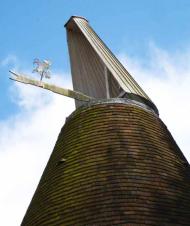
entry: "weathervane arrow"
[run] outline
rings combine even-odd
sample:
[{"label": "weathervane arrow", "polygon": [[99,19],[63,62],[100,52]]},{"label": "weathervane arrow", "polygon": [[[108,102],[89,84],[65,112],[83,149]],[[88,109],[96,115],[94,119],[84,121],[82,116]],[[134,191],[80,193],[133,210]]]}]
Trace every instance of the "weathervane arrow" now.
[{"label": "weathervane arrow", "polygon": [[78,91],[71,90],[56,86],[55,85],[43,82],[42,81],[43,77],[50,78],[49,71],[49,65],[50,66],[49,62],[45,62],[45,60],[42,62],[45,63],[49,64],[48,68],[46,64],[45,67],[46,67],[45,69],[43,68],[44,66],[37,64],[37,66],[34,70],[41,75],[40,81],[37,80],[24,75],[24,74],[17,73],[13,71],[9,71],[12,75],[10,78],[10,79],[21,83],[28,84],[35,86],[52,91],[52,92],[75,99],[81,101],[85,101],[87,102],[95,98],[86,95]]}]

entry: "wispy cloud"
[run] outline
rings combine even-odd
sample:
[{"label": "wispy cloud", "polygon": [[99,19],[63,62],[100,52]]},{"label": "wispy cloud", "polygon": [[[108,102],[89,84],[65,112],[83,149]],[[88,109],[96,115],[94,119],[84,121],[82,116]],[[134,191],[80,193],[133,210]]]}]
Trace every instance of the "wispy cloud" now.
[{"label": "wispy cloud", "polygon": [[16,56],[12,54],[9,55],[3,59],[0,59],[0,66],[3,67],[10,66],[16,68],[19,64],[19,62],[17,56]]}]

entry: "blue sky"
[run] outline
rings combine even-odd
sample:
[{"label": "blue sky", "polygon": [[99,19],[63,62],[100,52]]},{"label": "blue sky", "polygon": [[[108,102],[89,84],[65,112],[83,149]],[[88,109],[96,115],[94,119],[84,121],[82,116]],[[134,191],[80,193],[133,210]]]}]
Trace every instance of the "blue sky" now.
[{"label": "blue sky", "polygon": [[10,69],[30,74],[33,68],[33,58],[48,59],[52,61],[52,81],[66,87],[72,87],[71,82],[69,59],[64,25],[71,15],[79,15],[87,18],[93,28],[115,54],[123,63],[145,90],[159,108],[161,117],[168,127],[187,158],[190,160],[189,122],[190,108],[189,104],[190,92],[189,86],[190,82],[190,0],[119,0],[115,1],[101,0],[92,1],[88,0],[55,0],[27,1],[21,0],[15,1],[5,0],[0,3],[0,26],[1,30],[0,41],[0,158],[0,177],[3,182],[0,189],[0,211],[3,215],[0,220],[0,224],[6,226],[19,225],[28,206],[56,140],[65,119],[74,109],[74,105],[71,99],[63,97],[32,87],[16,84],[8,79]]}]

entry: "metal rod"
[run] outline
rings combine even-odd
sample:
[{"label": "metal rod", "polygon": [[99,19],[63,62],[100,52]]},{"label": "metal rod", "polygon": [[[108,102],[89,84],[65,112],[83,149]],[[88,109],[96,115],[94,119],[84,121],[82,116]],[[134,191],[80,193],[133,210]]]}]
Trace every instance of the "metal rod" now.
[{"label": "metal rod", "polygon": [[109,85],[108,74],[108,70],[106,66],[104,66],[104,72],[105,78],[106,92],[106,96],[109,100],[110,96]]}]

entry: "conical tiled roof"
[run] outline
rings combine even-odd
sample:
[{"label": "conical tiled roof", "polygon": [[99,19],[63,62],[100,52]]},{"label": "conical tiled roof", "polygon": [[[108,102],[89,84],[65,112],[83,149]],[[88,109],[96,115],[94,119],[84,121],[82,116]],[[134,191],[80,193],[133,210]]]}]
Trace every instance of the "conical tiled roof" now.
[{"label": "conical tiled roof", "polygon": [[45,226],[49,225],[84,226],[124,225],[128,226],[139,225],[190,225],[190,174],[188,163],[168,130],[164,124],[154,112],[132,102],[119,99],[116,101],[101,101],[85,107],[80,107],[68,118],[66,123],[60,133],[55,147],[30,205],[23,221],[22,226]]}]

